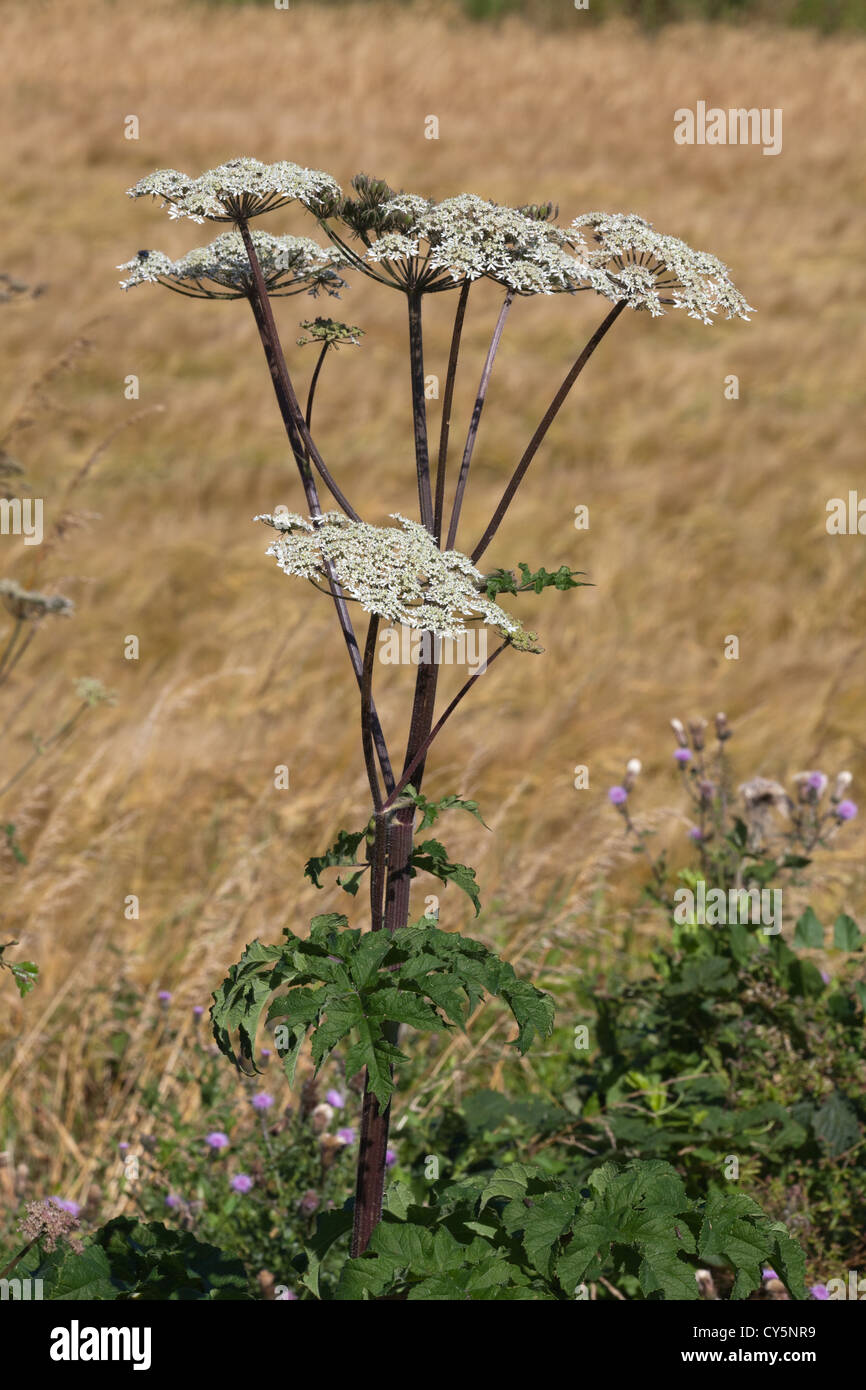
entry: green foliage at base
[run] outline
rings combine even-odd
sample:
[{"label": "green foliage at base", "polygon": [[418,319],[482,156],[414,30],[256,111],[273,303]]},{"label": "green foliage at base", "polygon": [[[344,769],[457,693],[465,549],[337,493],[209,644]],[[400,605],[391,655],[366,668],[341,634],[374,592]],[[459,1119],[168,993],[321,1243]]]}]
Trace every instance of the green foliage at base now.
[{"label": "green foliage at base", "polygon": [[[657,1301],[698,1299],[695,1262],[728,1267],[734,1275],[733,1298],[744,1298],[761,1287],[761,1266],[770,1262],[795,1299],[805,1297],[803,1254],[780,1223],[769,1221],[756,1203],[742,1193],[711,1190],[705,1201],[689,1198],[680,1177],[668,1163],[635,1162],[622,1169],[609,1162],[594,1172],[584,1188],[550,1177],[535,1165],[512,1164],[487,1176],[468,1177],[433,1191],[429,1205],[415,1205],[410,1188],[397,1183],[389,1189],[387,1210],[364,1256],[345,1262],[333,1289],[324,1296],[340,1301],[403,1299],[410,1301],[561,1301],[587,1297],[588,1283],[603,1279],[635,1281],[635,1297]],[[333,1217],[324,1225],[303,1282],[320,1298],[318,1262],[329,1243],[344,1233],[345,1222]]]},{"label": "green foliage at base", "polygon": [[37,1245],[17,1262],[14,1273],[16,1278],[42,1279],[45,1300],[66,1301],[204,1301],[249,1300],[248,1277],[242,1263],[211,1245],[197,1241],[191,1233],[171,1230],[158,1222],[147,1223],[124,1217],[114,1219],[99,1229],[79,1253],[62,1244],[46,1254]]}]

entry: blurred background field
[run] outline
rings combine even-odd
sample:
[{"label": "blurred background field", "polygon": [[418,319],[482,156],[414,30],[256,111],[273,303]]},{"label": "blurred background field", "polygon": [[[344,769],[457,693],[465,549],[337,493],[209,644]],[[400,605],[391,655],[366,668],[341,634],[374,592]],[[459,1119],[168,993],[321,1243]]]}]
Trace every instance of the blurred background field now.
[{"label": "blurred background field", "polygon": [[[556,201],[564,220],[590,208],[631,211],[723,259],[756,312],[751,325],[625,314],[592,362],[538,457],[486,563],[585,569],[594,587],[518,601],[546,653],[502,659],[437,744],[426,792],[477,798],[494,834],[459,816],[442,834],[455,857],[477,866],[485,912],[475,930],[536,972],[554,949],[573,974],[647,947],[658,923],[638,901],[644,876],[605,797],[631,755],[644,760],[636,808],[643,824],[663,823],[673,853],[688,859],[668,719],[728,712],[740,778],[851,768],[855,800],[864,774],[864,538],[826,535],[826,501],[862,486],[863,176],[852,153],[862,117],[864,41],[786,22],[857,21],[855,6],[755,5],[755,24],[600,24],[574,9],[542,24],[545,0],[482,27],[456,7],[114,5],[85,0],[78,5],[7,3],[3,19],[11,65],[2,95],[2,271],[33,288],[0,304],[4,449],[60,534],[38,547],[2,536],[2,575],[75,600],[74,618],[47,621],[5,693],[4,780],[75,705],[74,679],[92,675],[118,694],[40,760],[0,806],[15,840],[3,849],[0,937],[41,967],[40,985],[22,1002],[5,976],[1,1093],[8,1164],[27,1162],[43,1187],[82,1201],[111,1143],[140,1124],[134,1073],[167,1090],[175,1062],[152,1029],[160,989],[183,1011],[208,998],[246,942],[345,903],[302,879],[303,862],[367,814],[356,696],[329,606],[277,572],[254,514],[302,504],[249,311],[244,304],[195,304],[153,288],[120,294],[116,266],[146,246],[178,254],[208,234],[123,195],[139,175],[166,165],[195,173],[241,153],[324,168],[345,185],[358,169],[435,197],[469,190],[501,202]],[[365,328],[364,344],[330,361],[317,403],[320,445],[362,514],[374,522],[415,507],[402,300],[365,282],[334,301],[281,300],[276,314],[286,346],[301,319],[329,311]],[[517,303],[509,321],[479,441],[458,544],[471,549],[552,392],[604,310],[584,296]],[[783,109],[785,142],[778,158],[753,147],[680,147],[673,142],[673,111],[696,104]],[[863,913],[862,831],[855,822],[836,851],[819,857],[812,901]],[[456,420],[466,422],[500,293],[482,284],[471,294]],[[386,730],[399,748],[410,674],[383,667],[377,695]],[[482,1025],[454,1054],[496,1080],[506,1028]],[[444,375],[453,299],[437,296],[427,320],[427,371]],[[469,928],[471,909],[453,886],[442,894],[442,924]],[[312,231],[291,208],[267,220],[268,231]],[[299,381],[309,379],[311,349],[291,349]],[[289,765],[290,791],[274,790],[275,765]],[[740,660],[724,659],[726,635],[740,637]],[[590,507],[589,531],[573,528],[577,505]],[[123,659],[128,634],[140,638],[140,660]],[[128,375],[140,378],[140,400],[123,398]],[[589,790],[572,785],[578,764],[590,768]],[[727,375],[739,376],[739,400],[724,398]],[[128,115],[139,117],[140,139],[123,138]],[[129,894],[140,898],[139,920],[123,916]],[[440,139],[424,139],[429,114],[439,118]],[[131,1020],[125,991],[145,1001]]]}]

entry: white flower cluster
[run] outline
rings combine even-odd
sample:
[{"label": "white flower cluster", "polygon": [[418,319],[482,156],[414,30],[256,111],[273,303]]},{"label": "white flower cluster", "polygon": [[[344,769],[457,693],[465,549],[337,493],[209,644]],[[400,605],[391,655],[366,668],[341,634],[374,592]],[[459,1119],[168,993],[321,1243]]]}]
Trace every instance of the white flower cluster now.
[{"label": "white flower cluster", "polygon": [[454,283],[488,276],[520,295],[544,294],[590,287],[606,293],[605,274],[571,255],[569,234],[549,222],[530,217],[518,209],[496,205],[475,195],[463,194],[437,203],[416,196],[400,194],[382,204],[382,215],[397,214],[413,219],[402,232],[387,231],[372,244],[364,259],[370,262],[409,260],[419,255],[422,242],[429,248],[424,255],[424,271],[443,272]]},{"label": "white flower cluster", "polygon": [[[687,309],[689,316],[708,324],[713,322],[713,315],[724,314],[726,318],[740,317],[748,321],[748,315],[754,311],[730,280],[726,266],[714,256],[694,250],[681,240],[655,232],[651,224],[636,215],[593,212],[575,218],[571,225],[577,234],[573,244],[578,254],[594,269],[605,273],[609,285],[601,291],[614,303],[624,299],[634,307],[647,309],[653,316],[663,315],[665,305]],[[588,238],[584,238],[583,230],[588,228]]]},{"label": "white flower cluster", "polygon": [[193,179],[173,169],[159,170],[141,179],[128,193],[133,198],[151,196],[161,198],[172,218],[187,218],[200,223],[206,220],[233,221],[252,218],[296,200],[316,212],[323,200],[329,201],[339,197],[341,191],[333,178],[325,172],[307,169],[290,162],[279,162],[267,165],[255,159],[243,157],[232,160]]},{"label": "white flower cluster", "polygon": [[466,631],[463,618],[477,615],[507,634],[521,634],[520,624],[478,589],[484,578],[467,557],[458,551],[440,551],[424,526],[393,513],[402,528],[378,527],[362,522],[352,522],[340,513],[330,512],[313,522],[291,513],[256,516],[282,533],[267,550],[285,573],[317,582],[329,580],[324,562],[329,562],[342,588],[367,610],[396,623],[445,636],[457,636]]},{"label": "white flower cluster", "polygon": [[[197,297],[210,298],[237,298],[247,295],[252,287],[252,272],[243,239],[239,231],[225,232],[207,246],[194,249],[175,262],[159,251],[140,251],[135,259],[117,268],[131,272],[120,285],[125,290],[143,283],[160,283]],[[335,270],[344,263],[344,256],[335,248],[323,248],[311,239],[288,236],[275,237],[261,231],[252,231],[251,236],[269,294],[286,295],[306,290],[313,295],[323,288],[334,295],[345,283]]]}]

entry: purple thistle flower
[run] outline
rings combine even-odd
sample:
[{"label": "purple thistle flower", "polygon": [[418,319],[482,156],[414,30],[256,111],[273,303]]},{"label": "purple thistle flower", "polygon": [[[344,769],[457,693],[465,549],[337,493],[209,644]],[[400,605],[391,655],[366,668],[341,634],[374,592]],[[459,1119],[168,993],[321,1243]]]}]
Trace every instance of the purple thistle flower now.
[{"label": "purple thistle flower", "polygon": [[258,1111],[263,1112],[269,1109],[274,1103],[274,1098],[269,1094],[265,1092],[260,1092],[253,1096],[251,1102],[254,1108]]},{"label": "purple thistle flower", "polygon": [[809,788],[816,791],[820,796],[824,791],[828,783],[828,779],[826,775],[820,772],[812,772],[806,781]]},{"label": "purple thistle flower", "polygon": [[199,1020],[203,1016],[204,1010],[204,1006],[197,1005],[193,1007],[192,1013],[195,1020]]},{"label": "purple thistle flower", "polygon": [[825,1284],[817,1284],[810,1287],[809,1291],[813,1298],[821,1301],[829,1299],[829,1290]]},{"label": "purple thistle flower", "polygon": [[53,1196],[48,1199],[56,1207],[72,1216],[77,1218],[80,1213],[80,1206],[76,1202],[56,1196]]},{"label": "purple thistle flower", "polygon": [[388,1148],[386,1151],[386,1166],[391,1167],[398,1162],[398,1158],[397,1153],[392,1149]]},{"label": "purple thistle flower", "polygon": [[336,1136],[344,1145],[351,1145],[355,1139],[355,1130],[349,1126],[338,1130]]},{"label": "purple thistle flower", "polygon": [[829,984],[831,978],[828,972],[821,970],[820,973],[822,979],[825,984]]},{"label": "purple thistle flower", "polygon": [[858,813],[858,808],[857,804],[847,799],[840,802],[835,809],[835,814],[841,821],[847,821],[856,817]]},{"label": "purple thistle flower", "polygon": [[615,805],[622,805],[627,799],[628,794],[625,788],[619,785],[609,788],[608,797],[611,803]]},{"label": "purple thistle flower", "polygon": [[271,1049],[264,1047],[260,1051],[260,1055],[262,1059],[267,1059],[271,1057],[272,1053]]},{"label": "purple thistle flower", "polygon": [[182,1201],[180,1197],[170,1192],[165,1198],[165,1206],[171,1209],[175,1209],[181,1207]]},{"label": "purple thistle flower", "polygon": [[774,1269],[766,1267],[762,1269],[762,1277],[765,1279],[778,1279],[778,1275]]},{"label": "purple thistle flower", "polygon": [[703,841],[704,836],[699,827],[692,827],[688,833],[690,839],[697,843]]},{"label": "purple thistle flower", "polygon": [[121,1154],[125,1154],[129,1149],[130,1145],[128,1141],[119,1141],[118,1145],[118,1149]]},{"label": "purple thistle flower", "polygon": [[692,755],[690,749],[686,748],[680,747],[674,751],[673,756],[678,763],[684,766],[691,760]]},{"label": "purple thistle flower", "polygon": [[218,1131],[214,1131],[205,1136],[205,1142],[212,1150],[220,1150],[229,1146],[230,1141],[228,1136],[224,1132]]},{"label": "purple thistle flower", "polygon": [[162,990],[158,992],[157,999],[163,1005],[168,1005],[173,997],[170,992],[166,990]]},{"label": "purple thistle flower", "polygon": [[241,1173],[232,1177],[230,1181],[230,1186],[233,1191],[240,1194],[246,1194],[251,1190],[254,1184],[252,1179],[249,1175]]},{"label": "purple thistle flower", "polygon": [[326,1094],[326,1102],[334,1108],[338,1110],[343,1108],[345,1103],[344,1098],[340,1092],[335,1089],[331,1089]]}]

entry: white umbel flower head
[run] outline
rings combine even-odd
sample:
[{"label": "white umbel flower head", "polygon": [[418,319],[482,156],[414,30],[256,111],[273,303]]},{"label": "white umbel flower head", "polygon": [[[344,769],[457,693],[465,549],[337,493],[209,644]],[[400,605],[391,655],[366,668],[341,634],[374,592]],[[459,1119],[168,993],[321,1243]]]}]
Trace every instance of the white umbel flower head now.
[{"label": "white umbel flower head", "polygon": [[291,513],[255,517],[281,532],[267,550],[286,574],[328,584],[328,564],[347,595],[358,601],[366,610],[396,623],[443,636],[457,636],[467,631],[463,619],[478,617],[499,629],[504,636],[521,635],[520,624],[483,593],[483,577],[466,556],[457,551],[440,551],[424,526],[393,513],[401,527],[377,527],[364,522],[352,522],[340,513],[330,512],[313,521]]},{"label": "white umbel flower head", "polygon": [[148,196],[160,198],[172,218],[187,218],[200,223],[206,220],[235,222],[249,219],[297,200],[316,214],[330,206],[340,195],[340,188],[331,176],[321,171],[307,169],[290,162],[265,163],[241,156],[210,170],[195,179],[173,169],[159,170],[141,179],[128,193],[133,198]]},{"label": "white umbel flower head", "polygon": [[394,217],[404,223],[400,231],[384,232],[365,254],[366,262],[409,262],[417,257],[422,289],[447,289],[466,280],[488,277],[521,296],[567,292],[589,288],[606,291],[604,273],[572,255],[567,232],[541,217],[529,215],[525,210],[498,205],[475,195],[463,194],[436,203],[411,195],[399,195],[383,203],[380,210],[384,218]]},{"label": "white umbel flower head", "polygon": [[590,212],[572,221],[574,250],[593,268],[604,273],[609,284],[600,290],[613,302],[624,300],[637,309],[647,309],[653,317],[663,315],[666,306],[686,309],[689,316],[711,325],[714,314],[746,319],[754,311],[730,280],[727,267],[713,255],[694,250],[681,240],[655,232],[651,224],[636,215]]},{"label": "white umbel flower head", "polygon": [[[250,296],[253,288],[252,272],[243,239],[238,231],[222,233],[208,246],[194,249],[175,262],[159,251],[139,251],[135,259],[117,268],[130,272],[120,286],[126,290],[143,283],[157,283],[194,297],[232,299]],[[269,294],[281,296],[307,292],[315,295],[321,288],[334,295],[346,284],[336,272],[345,259],[336,248],[323,248],[311,239],[288,236],[275,237],[255,230],[251,236]]]}]

